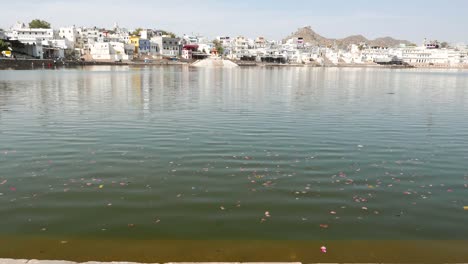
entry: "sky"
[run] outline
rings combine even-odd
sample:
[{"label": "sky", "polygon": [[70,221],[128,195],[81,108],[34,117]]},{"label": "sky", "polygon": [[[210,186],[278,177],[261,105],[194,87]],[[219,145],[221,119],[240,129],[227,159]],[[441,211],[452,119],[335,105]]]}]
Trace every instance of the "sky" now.
[{"label": "sky", "polygon": [[0,28],[8,29],[18,21],[27,22],[35,18],[46,20],[55,28],[63,26],[94,26],[111,28],[116,22],[122,27],[133,29],[139,27],[172,31],[179,35],[188,34],[197,34],[212,38],[222,35],[235,36],[241,35],[253,38],[259,36],[279,40],[294,32],[299,27],[308,26],[321,35],[330,38],[341,38],[351,35],[360,34],[370,38],[389,36],[399,39],[409,40],[415,43],[421,43],[424,38],[455,43],[463,42],[468,43],[468,0],[386,0],[320,0],[239,0],[235,1],[219,0],[136,0],[132,1],[124,0],[22,0],[3,3],[0,18]]}]

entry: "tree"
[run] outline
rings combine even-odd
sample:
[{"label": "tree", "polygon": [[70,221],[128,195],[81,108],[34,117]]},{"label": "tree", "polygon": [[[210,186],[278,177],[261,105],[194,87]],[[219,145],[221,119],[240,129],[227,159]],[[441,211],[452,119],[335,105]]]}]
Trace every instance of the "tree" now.
[{"label": "tree", "polygon": [[224,53],[224,49],[220,41],[216,40],[213,40],[213,43],[219,55],[223,55]]},{"label": "tree", "polygon": [[32,28],[43,28],[50,29],[51,27],[50,23],[46,21],[38,19],[34,19],[29,23],[29,27]]},{"label": "tree", "polygon": [[2,40],[0,40],[0,52],[7,50],[8,50],[9,45],[8,44],[8,43]]},{"label": "tree", "polygon": [[174,38],[177,36],[173,33],[168,31],[162,30],[161,31],[162,35],[166,35],[172,37],[170,38]]},{"label": "tree", "polygon": [[142,28],[139,28],[135,29],[132,33],[132,35],[139,36],[140,36],[140,34],[143,29]]},{"label": "tree", "polygon": [[446,42],[443,42],[440,44],[441,48],[448,48],[449,46],[450,45]]}]

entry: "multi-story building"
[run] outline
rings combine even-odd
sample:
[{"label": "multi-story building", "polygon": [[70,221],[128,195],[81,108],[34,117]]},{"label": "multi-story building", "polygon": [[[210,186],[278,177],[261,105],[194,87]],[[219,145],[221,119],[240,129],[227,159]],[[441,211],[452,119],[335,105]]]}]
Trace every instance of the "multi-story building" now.
[{"label": "multi-story building", "polygon": [[140,37],[135,35],[133,35],[129,37],[129,41],[128,43],[133,45],[134,47],[134,54],[139,54]]},{"label": "multi-story building", "polygon": [[74,43],[78,42],[80,37],[78,32],[75,26],[70,26],[72,27],[63,27],[59,29],[59,37],[63,39],[67,39],[69,42]]},{"label": "multi-story building", "polygon": [[406,63],[417,66],[427,65],[448,66],[449,64],[448,53],[448,49],[429,49],[425,47],[411,47],[407,48],[401,49],[401,59]]},{"label": "multi-story building", "polygon": [[230,38],[232,37],[226,36],[219,36],[215,39],[222,45],[223,48],[227,48],[231,46],[232,39]]},{"label": "multi-story building", "polygon": [[42,28],[30,28],[23,23],[19,22],[9,30],[6,34],[8,38],[13,44],[13,52],[19,53],[41,59],[46,58],[56,58],[64,56],[64,49],[73,47],[68,41],[53,41],[59,39],[58,33],[52,29]]},{"label": "multi-story building", "polygon": [[30,28],[23,23],[18,23],[6,34],[12,40],[17,40],[23,43],[27,43],[31,44],[39,42],[43,40],[50,40],[54,39],[55,35],[53,29],[38,28]]},{"label": "multi-story building", "polygon": [[255,41],[255,48],[259,49],[260,48],[266,48],[267,44],[267,42],[265,38],[260,36],[261,37],[257,37]]},{"label": "multi-story building", "polygon": [[179,38],[173,38],[165,36],[155,36],[150,40],[154,43],[159,47],[159,54],[165,56],[180,56],[182,51],[181,39]]},{"label": "multi-story building", "polygon": [[150,53],[151,49],[151,44],[150,40],[146,39],[144,39],[140,38],[139,41],[139,52],[138,50],[139,55],[148,55]]},{"label": "multi-story building", "polygon": [[231,54],[228,56],[234,59],[240,59],[245,56],[251,56],[251,55],[248,50],[249,46],[248,39],[242,36],[237,36],[231,43]]}]

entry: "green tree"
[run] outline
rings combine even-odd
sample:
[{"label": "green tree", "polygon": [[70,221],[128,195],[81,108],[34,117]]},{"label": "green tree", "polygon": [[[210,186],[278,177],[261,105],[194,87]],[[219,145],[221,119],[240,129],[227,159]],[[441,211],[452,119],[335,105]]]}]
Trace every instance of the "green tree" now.
[{"label": "green tree", "polygon": [[3,50],[8,50],[9,45],[8,44],[8,43],[2,40],[0,40],[0,52],[5,51]]},{"label": "green tree", "polygon": [[450,45],[446,42],[443,42],[440,44],[441,48],[448,48],[449,46]]},{"label": "green tree", "polygon": [[50,29],[51,27],[50,23],[46,21],[38,19],[34,19],[29,23],[29,27],[32,28],[43,28]]},{"label": "green tree", "polygon": [[132,35],[139,36],[140,36],[140,34],[143,29],[142,28],[139,28],[135,29],[132,33]]},{"label": "green tree", "polygon": [[176,35],[172,32],[167,31],[163,30],[161,31],[162,35],[166,35],[171,37],[172,38],[176,38]]},{"label": "green tree", "polygon": [[213,43],[219,55],[223,55],[224,53],[224,49],[220,41],[216,40],[213,40]]}]

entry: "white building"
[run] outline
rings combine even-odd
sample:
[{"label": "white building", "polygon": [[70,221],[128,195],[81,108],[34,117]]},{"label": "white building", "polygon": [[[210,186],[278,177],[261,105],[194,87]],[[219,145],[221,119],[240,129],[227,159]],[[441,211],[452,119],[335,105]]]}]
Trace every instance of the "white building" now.
[{"label": "white building", "polygon": [[77,30],[78,33],[83,42],[83,45],[90,44],[106,42],[110,42],[109,36],[109,32],[105,31],[101,31],[101,30],[95,27],[93,28],[81,28]]},{"label": "white building", "polygon": [[382,61],[391,61],[392,57],[390,50],[388,47],[373,46],[370,46],[363,49],[362,48],[361,55],[361,60],[368,63]]},{"label": "white building", "polygon": [[265,38],[260,36],[261,37],[257,37],[255,41],[255,45],[254,43],[255,48],[259,49],[264,48],[266,48],[267,44],[267,42]]},{"label": "white building", "polygon": [[100,43],[89,44],[89,53],[92,57],[93,60],[110,61],[117,61],[130,60],[134,57],[130,53],[135,49],[131,44],[127,44],[118,42],[102,42]]},{"label": "white building", "polygon": [[79,34],[75,26],[70,26],[72,27],[63,27],[59,29],[59,37],[63,39],[67,39],[69,42],[74,43],[78,42],[79,40]]},{"label": "white building", "polygon": [[429,49],[425,47],[410,47],[401,49],[401,57],[402,61],[411,65],[419,66],[426,65],[449,66],[448,49]]},{"label": "white building", "polygon": [[18,23],[10,29],[11,30],[5,34],[12,40],[17,40],[23,43],[33,44],[43,40],[51,40],[55,37],[53,29],[30,28],[23,23]]},{"label": "white building", "polygon": [[224,48],[230,47],[231,45],[232,40],[231,37],[227,36],[219,36],[216,38],[219,43],[220,41],[220,43],[223,47]]},{"label": "white building", "polygon": [[59,39],[59,35],[53,29],[37,28],[30,28],[23,23],[19,22],[9,30],[6,34],[10,41],[17,41],[21,43],[21,45],[13,46],[13,51],[17,53],[28,55],[39,59],[50,58],[58,58],[64,56],[64,49],[73,48],[68,41],[55,41]]},{"label": "white building", "polygon": [[249,48],[248,39],[242,36],[237,36],[231,43],[231,48],[229,57],[233,59],[240,59],[245,56],[251,56],[251,55],[248,50]]},{"label": "white building", "polygon": [[182,39],[184,42],[184,44],[189,45],[195,45],[199,43],[199,40],[197,36],[188,35],[184,35],[182,38]]}]

